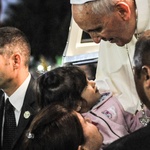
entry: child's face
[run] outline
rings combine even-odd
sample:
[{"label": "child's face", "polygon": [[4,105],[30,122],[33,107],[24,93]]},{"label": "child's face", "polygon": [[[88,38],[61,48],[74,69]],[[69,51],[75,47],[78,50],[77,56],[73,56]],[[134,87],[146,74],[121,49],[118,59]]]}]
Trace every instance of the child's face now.
[{"label": "child's face", "polygon": [[94,81],[92,80],[88,80],[87,78],[87,85],[84,89],[81,95],[82,98],[86,100],[87,104],[87,109],[90,110],[97,102],[100,98],[101,96],[98,90]]}]

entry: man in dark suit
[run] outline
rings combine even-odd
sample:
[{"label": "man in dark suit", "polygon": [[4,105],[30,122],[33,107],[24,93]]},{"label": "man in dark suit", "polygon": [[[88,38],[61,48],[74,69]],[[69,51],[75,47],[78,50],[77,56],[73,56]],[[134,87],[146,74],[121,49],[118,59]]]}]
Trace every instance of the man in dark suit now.
[{"label": "man in dark suit", "polygon": [[[1,139],[1,149],[6,150],[4,149],[11,150],[21,150],[21,143],[24,132],[28,127],[30,123],[33,118],[36,111],[36,105],[35,100],[36,98],[35,93],[33,89],[34,83],[34,79],[32,76],[29,72],[30,53],[31,49],[28,40],[24,34],[19,29],[12,27],[1,27],[0,30],[0,88],[4,93],[0,95],[0,113],[2,116],[0,114]],[[5,104],[7,98],[11,104],[12,105],[15,116],[15,123],[16,125],[15,132],[12,138],[14,140],[6,140],[6,149],[3,142],[4,141],[5,131],[4,133],[5,121],[6,109],[4,108],[2,103],[4,98],[4,100]],[[9,141],[13,141],[10,144]]]},{"label": "man in dark suit", "polygon": [[[136,86],[136,89],[141,100],[150,110],[150,30],[148,30],[144,32],[138,40],[135,47],[134,60],[134,78]],[[148,117],[145,115],[143,110],[143,116],[141,119],[141,120],[145,125],[148,124],[147,126],[136,131],[114,142],[104,149],[105,150],[150,150],[150,117]]]}]

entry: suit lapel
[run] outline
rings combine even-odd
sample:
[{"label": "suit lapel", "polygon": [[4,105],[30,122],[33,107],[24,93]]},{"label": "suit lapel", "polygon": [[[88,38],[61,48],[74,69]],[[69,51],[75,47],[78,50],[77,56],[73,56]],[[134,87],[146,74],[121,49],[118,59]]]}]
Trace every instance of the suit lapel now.
[{"label": "suit lapel", "polygon": [[17,129],[16,136],[14,143],[14,145],[16,144],[19,139],[22,135],[23,133],[28,127],[30,123],[33,118],[36,111],[35,99],[36,99],[34,90],[33,89],[34,80],[33,77],[32,77],[28,86],[25,96],[24,102],[22,108],[20,117]]},{"label": "suit lapel", "polygon": [[[0,92],[0,140],[1,142],[1,138],[2,124],[3,118],[4,104],[4,92],[3,94],[1,90]],[[0,143],[0,147],[1,149],[1,145]]]}]

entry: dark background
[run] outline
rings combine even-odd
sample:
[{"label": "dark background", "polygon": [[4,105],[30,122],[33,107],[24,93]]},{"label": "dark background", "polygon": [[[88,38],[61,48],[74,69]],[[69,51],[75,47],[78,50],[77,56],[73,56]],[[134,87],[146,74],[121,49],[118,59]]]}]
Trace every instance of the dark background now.
[{"label": "dark background", "polygon": [[71,8],[70,1],[68,0],[19,0],[19,3],[14,4],[10,4],[9,3],[8,8],[5,12],[6,13],[8,17],[3,21],[1,21],[1,26],[13,26],[18,28],[24,32],[30,41],[32,52],[31,51],[32,57],[31,66],[38,64],[36,63],[42,60],[43,65],[44,63],[43,61],[50,63],[51,66],[56,65],[61,58],[62,55],[65,48],[68,36],[69,29],[71,17]]}]

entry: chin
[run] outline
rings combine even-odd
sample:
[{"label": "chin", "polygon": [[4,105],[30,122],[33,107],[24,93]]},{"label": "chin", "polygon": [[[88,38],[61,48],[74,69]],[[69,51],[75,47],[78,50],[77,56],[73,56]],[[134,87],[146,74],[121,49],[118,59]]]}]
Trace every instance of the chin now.
[{"label": "chin", "polygon": [[123,47],[126,43],[116,43],[117,46]]},{"label": "chin", "polygon": [[116,45],[120,46],[121,47],[122,47],[127,44],[133,39],[132,38],[125,40],[125,38],[123,42],[123,39],[121,42],[121,40],[117,42],[116,41]]},{"label": "chin", "polygon": [[126,42],[119,41],[115,43],[116,45],[122,47],[126,44],[128,43]]}]

